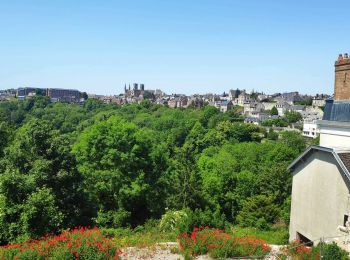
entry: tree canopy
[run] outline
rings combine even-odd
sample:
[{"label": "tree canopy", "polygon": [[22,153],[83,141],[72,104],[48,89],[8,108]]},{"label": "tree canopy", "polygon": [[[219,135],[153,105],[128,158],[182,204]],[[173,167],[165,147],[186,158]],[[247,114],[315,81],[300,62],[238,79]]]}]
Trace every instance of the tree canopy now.
[{"label": "tree canopy", "polygon": [[[237,108],[222,114],[216,107],[207,106],[203,108],[173,109],[147,102],[122,106],[106,104],[94,99],[87,99],[84,105],[60,103],[51,103],[44,96],[36,96],[31,99],[0,102],[0,243],[5,243],[25,237],[35,238],[50,232],[57,232],[62,229],[85,225],[94,225],[109,227],[134,227],[152,219],[158,219],[169,210],[186,210],[198,224],[222,225],[225,221],[242,225],[268,228],[281,219],[288,219],[285,208],[288,203],[291,190],[291,176],[286,167],[306,145],[303,139],[298,133],[291,132],[281,133],[280,138],[272,133],[266,134],[264,129],[250,124],[244,124]],[[257,205],[264,205],[260,210]]]}]

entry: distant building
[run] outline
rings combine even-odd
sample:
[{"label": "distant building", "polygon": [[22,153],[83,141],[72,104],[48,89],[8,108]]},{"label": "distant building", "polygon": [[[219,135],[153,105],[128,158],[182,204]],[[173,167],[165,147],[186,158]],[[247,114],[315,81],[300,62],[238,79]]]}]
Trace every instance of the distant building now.
[{"label": "distant building", "polygon": [[244,123],[250,124],[259,125],[260,121],[258,118],[252,117],[247,117],[244,119]]},{"label": "distant building", "polygon": [[81,92],[77,90],[69,89],[64,89],[50,88],[48,89],[47,90],[46,95],[50,98],[51,102],[63,102],[76,103],[80,102],[81,96]]},{"label": "distant building", "polygon": [[184,95],[173,95],[168,102],[168,106],[171,108],[187,108],[188,106],[188,98]]},{"label": "distant building", "polygon": [[280,116],[284,116],[285,112],[289,111],[291,108],[292,107],[288,102],[284,101],[279,101],[276,105],[276,107],[278,111],[278,115]]},{"label": "distant building", "polygon": [[290,110],[295,112],[302,113],[304,110],[305,112],[306,106],[304,105],[292,105],[290,108]]},{"label": "distant building", "polygon": [[234,101],[237,97],[238,98],[239,95],[241,91],[237,89],[238,90],[229,90],[229,94],[228,96],[230,101]]},{"label": "distant building", "polygon": [[223,100],[219,101],[216,101],[215,103],[215,107],[219,109],[222,112],[226,112],[233,107],[233,105],[231,101]]},{"label": "distant building", "polygon": [[282,93],[280,97],[278,98],[281,99],[276,101],[285,101],[289,104],[292,105],[296,103],[294,102],[300,102],[304,100],[299,94],[298,92],[289,92],[285,93]]},{"label": "distant building", "polygon": [[262,102],[262,103],[264,106],[265,110],[270,110],[274,107],[275,107],[277,103],[275,102]]},{"label": "distant building", "polygon": [[317,98],[315,97],[312,101],[312,106],[322,107],[325,106],[326,100],[322,98]]},{"label": "distant building", "polygon": [[244,104],[251,101],[250,99],[250,95],[248,94],[244,91],[242,91],[239,95],[237,99],[235,99],[235,104],[240,106],[244,106]]},{"label": "distant building", "polygon": [[263,104],[255,101],[251,101],[253,102],[246,102],[244,105],[244,107],[243,114],[248,117],[252,116],[253,113],[257,113],[262,112],[266,109],[265,108]]},{"label": "distant building", "polygon": [[16,95],[19,100],[24,100],[26,97],[35,95],[40,93],[42,95],[46,95],[46,89],[42,88],[36,88],[27,87],[23,88],[18,88],[17,91]]},{"label": "distant building", "polygon": [[51,102],[73,102],[77,103],[81,101],[81,92],[77,90],[68,89],[48,88],[47,89],[41,88],[35,88],[27,87],[25,88],[18,88],[17,91],[16,95],[19,100],[23,100],[28,97],[32,97],[36,95],[40,95],[47,96],[50,98]]},{"label": "distant building", "polygon": [[317,138],[320,132],[320,131],[316,122],[317,121],[309,121],[311,122],[304,121],[303,126],[303,130],[302,135],[306,137],[313,138]]}]

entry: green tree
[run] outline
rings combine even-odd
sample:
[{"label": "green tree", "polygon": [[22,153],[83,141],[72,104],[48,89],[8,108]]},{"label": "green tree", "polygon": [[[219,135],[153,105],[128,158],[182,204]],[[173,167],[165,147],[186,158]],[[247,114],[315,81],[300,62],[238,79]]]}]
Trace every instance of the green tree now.
[{"label": "green tree", "polygon": [[277,106],[273,106],[270,112],[270,115],[274,116],[272,115],[278,115],[278,111],[276,107]]},{"label": "green tree", "polygon": [[302,116],[299,112],[293,111],[287,111],[286,113],[285,111],[285,116],[288,122],[291,123],[295,123],[301,120],[302,120]]},{"label": "green tree", "polygon": [[[53,129],[49,122],[40,120],[32,120],[19,128],[12,143],[5,151],[5,172],[1,176],[1,182],[0,197],[3,197],[3,202],[6,206],[0,209],[1,213],[5,218],[2,233],[8,235],[8,238],[14,238],[19,235],[25,235],[36,237],[44,234],[42,226],[33,220],[28,228],[24,228],[25,221],[29,221],[29,217],[23,218],[28,205],[32,205],[34,199],[42,196],[50,191],[50,202],[47,207],[58,207],[57,216],[63,213],[62,218],[59,222],[62,228],[78,225],[90,225],[91,214],[88,201],[82,188],[82,177],[75,168],[75,161],[70,152],[70,142],[68,136],[61,136],[58,131]],[[38,191],[40,195],[35,195]],[[22,223],[21,227],[18,223]]]},{"label": "green tree", "polygon": [[83,95],[81,97],[86,101],[88,98],[88,96],[86,92],[82,92],[81,94]]},{"label": "green tree", "polygon": [[280,141],[288,146],[293,147],[298,151],[300,152],[304,150],[306,148],[306,144],[304,139],[301,135],[301,134],[295,131],[284,131],[280,133],[281,138]]},{"label": "green tree", "polygon": [[268,134],[267,133],[267,138],[270,140],[277,140],[279,135],[271,128],[270,127]]},{"label": "green tree", "polygon": [[[154,132],[146,129],[138,129],[135,124],[127,122],[119,117],[113,116],[104,121],[98,122],[84,130],[74,148],[74,152],[77,158],[79,170],[83,173],[86,178],[86,187],[89,192],[98,206],[100,215],[105,217],[104,213],[115,214],[122,216],[130,216],[126,221],[133,226],[142,223],[149,217],[158,217],[164,208],[164,201],[165,183],[162,176],[167,167],[167,153],[164,145],[159,143]],[[118,226],[117,222],[112,223],[104,223]]]},{"label": "green tree", "polygon": [[0,160],[3,155],[4,148],[9,144],[11,134],[10,133],[11,130],[5,122],[0,122],[0,137],[1,135],[0,142]]},{"label": "green tree", "polygon": [[46,188],[41,188],[31,193],[26,202],[23,206],[23,210],[20,216],[20,224],[23,231],[21,232],[24,234],[28,234],[32,237],[39,237],[43,235],[58,231],[63,222],[64,215],[56,204],[56,200],[54,194],[50,189]]}]

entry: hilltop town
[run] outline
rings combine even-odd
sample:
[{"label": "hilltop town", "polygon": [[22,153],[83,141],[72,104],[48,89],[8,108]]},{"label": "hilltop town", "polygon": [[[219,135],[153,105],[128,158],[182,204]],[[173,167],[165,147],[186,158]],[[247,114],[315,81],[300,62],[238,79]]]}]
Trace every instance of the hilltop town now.
[{"label": "hilltop town", "polygon": [[155,104],[160,105],[167,106],[171,108],[200,108],[207,105],[215,107],[223,113],[232,110],[240,113],[245,123],[258,125],[271,128],[276,131],[289,130],[300,131],[304,137],[317,138],[319,131],[316,121],[322,119],[323,115],[323,110],[327,99],[331,97],[327,94],[305,95],[295,92],[267,94],[263,92],[249,92],[245,90],[235,89],[230,90],[221,94],[212,94],[214,93],[188,95],[182,94],[167,94],[159,89],[154,90],[146,89],[144,84],[135,83],[131,85],[124,84],[124,93],[117,95],[109,96],[93,94],[89,94],[72,89],[36,88],[31,87],[5,90],[0,90],[0,101],[15,99],[22,100],[30,98],[36,95],[41,95],[48,96],[51,102],[83,103],[88,98],[96,99],[101,101],[106,104],[111,104],[122,105],[134,103],[140,103],[146,100]]}]

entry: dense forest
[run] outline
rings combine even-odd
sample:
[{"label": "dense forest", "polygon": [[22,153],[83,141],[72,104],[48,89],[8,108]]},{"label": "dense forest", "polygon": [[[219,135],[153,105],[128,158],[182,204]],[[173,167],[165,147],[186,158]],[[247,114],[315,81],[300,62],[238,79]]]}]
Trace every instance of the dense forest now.
[{"label": "dense forest", "polygon": [[0,243],[4,244],[22,237],[33,238],[76,226],[135,227],[151,219],[160,219],[165,212],[181,210],[193,215],[197,224],[219,227],[227,223],[266,229],[277,223],[288,224],[291,186],[291,175],[286,166],[306,147],[303,138],[296,132],[284,132],[277,134],[254,125],[244,124],[242,118],[235,108],[224,114],[209,105],[203,108],[172,109],[147,102],[122,106],[108,105],[90,98],[83,104],[50,103],[46,97],[36,96],[24,101],[0,101]]}]

